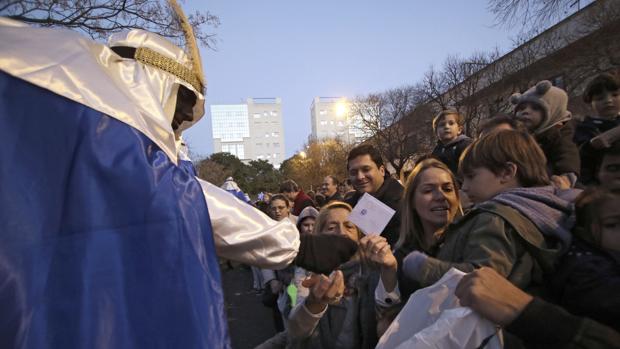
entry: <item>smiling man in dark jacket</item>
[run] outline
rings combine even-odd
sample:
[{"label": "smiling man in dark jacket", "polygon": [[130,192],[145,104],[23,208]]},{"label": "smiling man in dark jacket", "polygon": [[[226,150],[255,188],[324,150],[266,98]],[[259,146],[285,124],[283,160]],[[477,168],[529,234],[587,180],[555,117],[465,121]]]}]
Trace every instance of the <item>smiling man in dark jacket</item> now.
[{"label": "smiling man in dark jacket", "polygon": [[388,241],[392,245],[397,241],[399,233],[400,223],[400,202],[403,192],[403,188],[401,184],[390,176],[383,163],[382,157],[376,148],[371,145],[363,144],[354,148],[349,152],[347,160],[347,168],[350,179],[356,191],[354,195],[345,201],[354,207],[364,193],[368,193],[396,211],[395,214],[381,233]]}]

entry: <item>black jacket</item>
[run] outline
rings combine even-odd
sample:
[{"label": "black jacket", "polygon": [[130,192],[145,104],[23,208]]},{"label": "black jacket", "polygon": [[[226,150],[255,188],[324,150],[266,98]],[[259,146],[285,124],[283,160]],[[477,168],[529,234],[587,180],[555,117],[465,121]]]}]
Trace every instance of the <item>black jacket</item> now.
[{"label": "black jacket", "polygon": [[[534,298],[521,313],[506,329],[509,333],[517,336],[523,343],[526,348],[587,348],[591,349],[606,348],[620,348],[620,334],[611,328],[587,318],[576,316],[557,306],[546,302],[538,298]],[[510,347],[509,343],[505,343],[506,348]]]},{"label": "black jacket", "polygon": [[[372,195],[380,201],[396,211],[394,215],[382,232],[381,236],[385,237],[390,245],[393,246],[398,239],[400,226],[400,203],[403,192],[403,186],[396,180],[391,177],[385,177],[383,185]],[[353,207],[354,207],[363,194],[356,191],[353,196],[345,201]]]},{"label": "black jacket", "polygon": [[585,316],[614,328],[620,332],[620,264],[611,254],[592,245],[579,237],[575,237],[569,251],[565,254],[552,278],[551,284],[553,289],[555,298],[559,301],[559,304],[574,315]]},{"label": "black jacket", "polygon": [[596,173],[598,164],[600,160],[600,151],[593,148],[590,144],[590,140],[600,134],[620,125],[620,117],[610,120],[595,118],[587,116],[584,120],[576,124],[573,140],[579,147],[579,151],[581,163],[581,170],[580,179],[581,183],[588,185],[596,183]]},{"label": "black jacket", "polygon": [[459,135],[457,139],[452,142],[445,145],[439,141],[433,150],[431,154],[448,166],[451,171],[456,175],[458,170],[458,165],[460,156],[463,152],[473,141],[472,139],[464,135]]},{"label": "black jacket", "polygon": [[333,201],[343,201],[343,198],[341,194],[337,191],[332,196],[328,197],[325,198],[325,204],[329,203]]}]

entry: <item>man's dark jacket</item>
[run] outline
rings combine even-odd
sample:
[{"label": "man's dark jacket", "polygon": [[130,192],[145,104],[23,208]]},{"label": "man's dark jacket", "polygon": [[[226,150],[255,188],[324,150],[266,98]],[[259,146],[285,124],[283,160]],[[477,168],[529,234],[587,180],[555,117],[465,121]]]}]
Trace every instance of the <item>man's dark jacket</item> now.
[{"label": "man's dark jacket", "polygon": [[[381,233],[381,236],[385,237],[390,245],[393,246],[398,239],[400,229],[401,215],[400,201],[403,194],[403,186],[396,180],[391,177],[386,177],[383,184],[376,193],[371,194],[380,201],[395,210],[396,212],[385,228]],[[357,191],[356,191],[353,196],[346,200],[347,203],[354,207],[363,194]]]},{"label": "man's dark jacket", "polygon": [[325,198],[325,204],[329,203],[333,201],[344,201],[342,196],[337,190],[333,195]]}]

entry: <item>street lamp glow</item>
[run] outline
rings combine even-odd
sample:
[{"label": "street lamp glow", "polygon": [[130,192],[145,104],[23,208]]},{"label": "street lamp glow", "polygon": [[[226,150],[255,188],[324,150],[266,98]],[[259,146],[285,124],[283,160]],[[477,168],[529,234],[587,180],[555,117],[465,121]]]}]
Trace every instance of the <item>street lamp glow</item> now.
[{"label": "street lamp glow", "polygon": [[342,102],[341,102],[336,105],[336,114],[338,117],[342,117],[343,116],[347,113],[347,109],[348,109],[346,104]]},{"label": "street lamp glow", "polygon": [[304,159],[308,156],[307,155],[305,151],[301,151],[298,153],[301,158]]}]

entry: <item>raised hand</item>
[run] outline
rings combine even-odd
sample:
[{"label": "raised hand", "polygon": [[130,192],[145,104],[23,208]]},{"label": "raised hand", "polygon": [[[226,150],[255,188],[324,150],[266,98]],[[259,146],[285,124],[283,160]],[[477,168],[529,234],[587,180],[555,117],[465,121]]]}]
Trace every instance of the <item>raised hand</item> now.
[{"label": "raised hand", "polygon": [[308,296],[305,301],[305,305],[311,313],[316,314],[320,313],[326,308],[328,304],[334,304],[340,301],[345,290],[344,279],[343,275],[341,271],[334,271],[329,277],[319,274],[313,274],[302,282],[302,286],[309,288],[310,291]]},{"label": "raised hand", "polygon": [[392,253],[391,248],[387,241],[384,237],[376,235],[369,235],[361,238],[359,245],[361,256],[367,261],[382,268],[397,269],[397,263],[396,259]]}]

